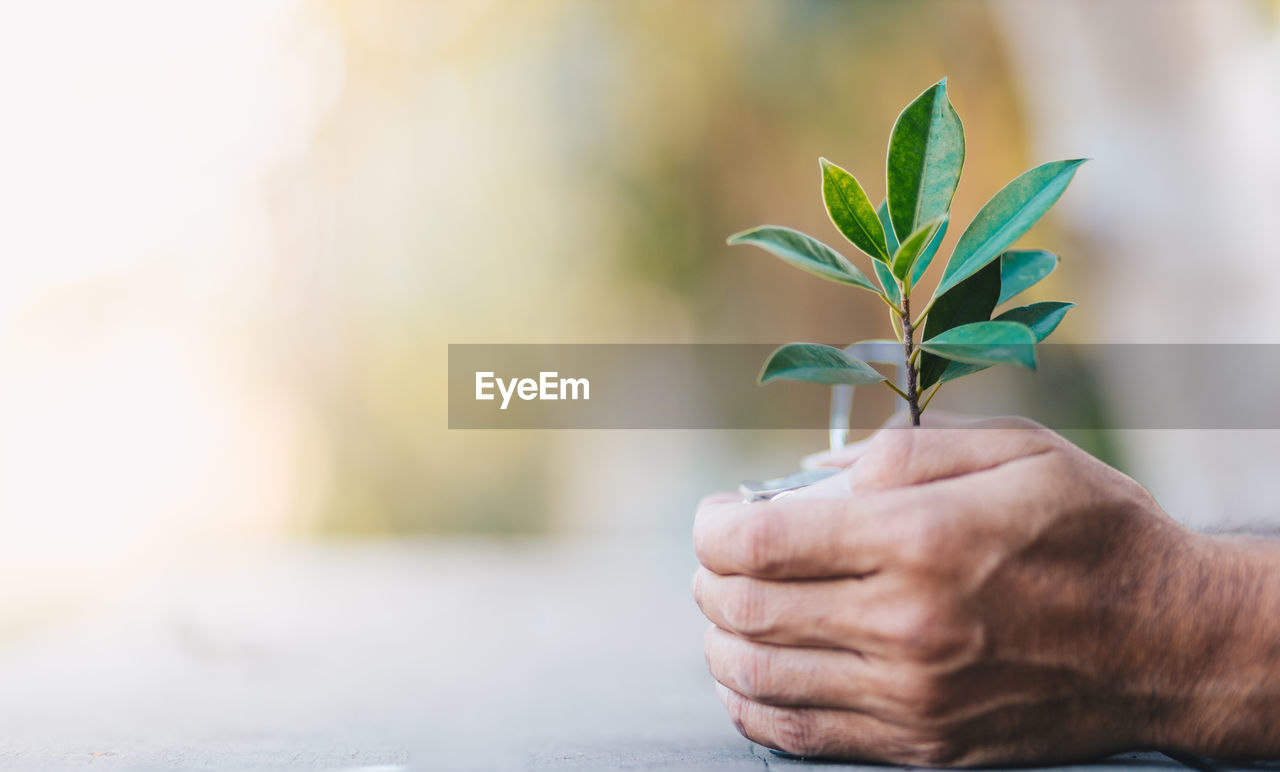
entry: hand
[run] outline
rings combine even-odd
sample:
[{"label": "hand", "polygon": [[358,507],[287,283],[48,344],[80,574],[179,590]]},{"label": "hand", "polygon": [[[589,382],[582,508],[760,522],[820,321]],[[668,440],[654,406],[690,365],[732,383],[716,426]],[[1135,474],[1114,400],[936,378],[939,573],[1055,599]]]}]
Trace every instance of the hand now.
[{"label": "hand", "polygon": [[693,538],[702,567],[694,577],[694,598],[713,624],[706,637],[706,656],[731,717],[741,732],[759,743],[796,754],[928,765],[1060,762],[1156,746],[1217,756],[1280,753],[1280,581],[1280,554],[1272,543],[1219,539],[1192,533],[1168,518],[1142,487],[1044,428],[1020,419],[998,419],[949,428],[889,429],[840,460],[852,466],[823,485],[829,499],[791,498],[746,505],[730,494],[709,497],[699,507]]}]

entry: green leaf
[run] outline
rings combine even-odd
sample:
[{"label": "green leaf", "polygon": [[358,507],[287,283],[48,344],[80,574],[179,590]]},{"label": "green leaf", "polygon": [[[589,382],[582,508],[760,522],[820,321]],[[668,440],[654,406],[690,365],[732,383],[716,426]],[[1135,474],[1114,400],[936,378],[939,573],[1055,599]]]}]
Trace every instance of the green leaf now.
[{"label": "green leaf", "polygon": [[1058,265],[1060,258],[1055,254],[1042,250],[1009,250],[1000,255],[1001,274],[1001,292],[997,305],[1002,304],[1029,288],[1050,274]]},{"label": "green leaf", "polygon": [[792,265],[828,280],[862,288],[879,294],[879,291],[865,274],[832,248],[801,232],[781,226],[761,226],[731,236],[726,242],[731,245],[751,244],[762,248]]},{"label": "green leaf", "polygon": [[1017,177],[993,196],[980,211],[958,240],[934,297],[939,297],[996,258],[1027,231],[1057,200],[1070,182],[1077,168],[1086,159],[1077,159],[1043,164]]},{"label": "green leaf", "polygon": [[901,293],[890,268],[885,264],[877,260],[872,262],[873,269],[886,297],[896,306],[900,306],[901,300]]},{"label": "green leaf", "polygon": [[1035,345],[1035,335],[1027,325],[1009,321],[987,321],[968,324],[950,329],[933,338],[920,343],[920,347],[926,351],[945,358],[966,363],[987,365],[1008,363],[1034,370],[1036,366]]},{"label": "green leaf", "polygon": [[1039,302],[1008,310],[996,317],[995,321],[1017,322],[1025,325],[1032,330],[1037,342],[1043,341],[1056,329],[1067,313],[1076,304],[1067,302]]},{"label": "green leaf", "polygon": [[[952,328],[970,323],[987,321],[996,307],[1001,285],[1000,267],[993,262],[965,280],[951,292],[938,298],[926,318],[922,338],[928,340]],[[948,360],[925,352],[920,357],[920,388],[925,389],[938,382],[948,368]]]},{"label": "green leaf", "polygon": [[[873,261],[872,266],[884,293],[895,306],[901,304],[901,294],[896,281],[889,266],[879,261]],[[877,216],[880,221],[886,237],[886,245],[890,254],[897,252],[899,244],[889,219],[887,201],[882,201],[877,210]]]},{"label": "green leaf", "polygon": [[778,379],[795,380],[823,384],[843,384],[862,385],[876,383],[887,379],[868,364],[838,348],[815,343],[793,343],[782,346],[771,354],[759,376],[759,382],[763,384]]},{"label": "green leaf", "polygon": [[[922,225],[903,241],[893,256],[892,265],[893,274],[899,279],[905,281],[920,254],[932,243],[935,236],[947,221],[947,214],[930,221]],[[911,285],[907,284],[908,293]]]},{"label": "green leaf", "polygon": [[887,200],[883,200],[877,208],[877,216],[880,221],[886,237],[886,244],[888,253],[891,254],[895,253],[899,247],[899,242],[893,228],[890,218]]},{"label": "green leaf", "polygon": [[949,226],[949,220],[944,222],[933,239],[917,259],[912,274],[911,284],[914,286],[929,267],[933,259],[937,252]]},{"label": "green leaf", "polygon": [[948,97],[945,78],[925,91],[903,110],[893,128],[889,145],[887,169],[888,199],[894,229],[898,235],[914,233],[921,225],[948,212],[961,175],[965,152],[963,126]]},{"label": "green leaf", "polygon": [[948,364],[938,380],[939,383],[946,383],[968,375],[988,369],[991,365],[983,365],[966,363],[957,361],[942,360]]},{"label": "green leaf", "polygon": [[[1038,343],[1044,341],[1056,328],[1070,308],[1074,307],[1075,303],[1051,302],[1042,302],[1012,309],[1001,314],[993,321],[1006,321],[1022,323],[1031,329]],[[938,381],[944,383],[987,369],[988,365],[981,365],[950,361]]]},{"label": "green leaf", "polygon": [[823,176],[823,196],[830,218],[843,235],[861,250],[875,259],[888,263],[889,257],[885,233],[874,208],[859,182],[848,172],[823,158],[819,158]]}]

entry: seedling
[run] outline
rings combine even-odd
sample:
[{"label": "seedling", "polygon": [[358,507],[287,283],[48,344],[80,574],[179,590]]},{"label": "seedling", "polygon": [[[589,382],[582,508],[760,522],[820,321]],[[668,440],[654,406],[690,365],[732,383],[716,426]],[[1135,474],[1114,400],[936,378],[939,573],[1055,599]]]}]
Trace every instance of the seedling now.
[{"label": "seedling", "polygon": [[1009,249],[1060,198],[1083,159],[1048,162],[1016,177],[987,202],[958,239],[933,294],[917,315],[912,316],[912,291],[932,263],[947,230],[952,200],[960,179],[965,153],[963,126],[948,97],[945,78],[922,93],[902,111],[892,130],[887,157],[887,196],[877,209],[855,176],[824,158],[820,160],[825,207],[836,228],[872,261],[876,283],[837,250],[801,232],[781,226],[761,226],[729,237],[729,244],[753,244],[802,269],[829,280],[875,293],[888,307],[902,357],[888,363],[901,365],[907,377],[900,387],[845,349],[811,343],[791,343],[771,353],[758,379],[762,383],[783,379],[825,384],[885,384],[907,403],[912,425],[918,426],[921,415],[943,384],[1001,363],[1036,369],[1036,348],[1058,325],[1074,303],[1042,302],[1016,307],[992,317],[995,309],[1054,271],[1061,258],[1043,250]]}]

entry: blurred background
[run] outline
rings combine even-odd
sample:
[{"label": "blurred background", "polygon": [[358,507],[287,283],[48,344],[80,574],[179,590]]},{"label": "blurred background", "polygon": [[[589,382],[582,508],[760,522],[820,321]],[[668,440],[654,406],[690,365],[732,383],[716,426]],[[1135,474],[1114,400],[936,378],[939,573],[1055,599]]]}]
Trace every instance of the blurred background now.
[{"label": "blurred background", "polygon": [[[826,440],[820,432],[465,432],[446,429],[447,343],[760,342],[881,337],[883,309],[754,251],[725,247],[726,235],[763,221],[787,224],[841,244],[821,205],[817,157],[826,156],[856,173],[879,200],[888,132],[900,108],[943,75],[966,128],[969,153],[954,212],[963,223],[1007,180],[1041,161],[1086,155],[1094,159],[1028,242],[1063,254],[1062,267],[1030,298],[1079,300],[1054,340],[1065,342],[1280,342],[1280,276],[1272,227],[1280,207],[1280,3],[1270,0],[952,0],[768,0],[249,2],[28,3],[6,7],[0,30],[0,199],[6,212],[0,232],[0,644],[114,598],[127,597],[207,555],[279,543],[593,541],[685,545],[697,496],[747,478],[786,472]],[[1255,522],[1280,504],[1258,475],[1276,439],[1137,432],[1095,441],[1188,521]],[[1154,390],[1108,389],[1125,374],[1095,374],[1112,411]]]}]

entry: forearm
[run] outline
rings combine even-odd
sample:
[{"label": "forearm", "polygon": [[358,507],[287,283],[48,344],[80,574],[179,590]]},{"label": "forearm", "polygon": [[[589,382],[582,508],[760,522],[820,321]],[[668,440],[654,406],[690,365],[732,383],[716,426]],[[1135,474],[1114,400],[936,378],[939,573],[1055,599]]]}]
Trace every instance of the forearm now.
[{"label": "forearm", "polygon": [[1280,758],[1280,540],[1198,536],[1194,566],[1186,566],[1185,576],[1176,582],[1184,617],[1175,628],[1180,639],[1167,640],[1166,646],[1191,655],[1181,663],[1185,669],[1182,685],[1170,685],[1172,698],[1165,700],[1161,711],[1164,715],[1156,745],[1217,758]]}]

